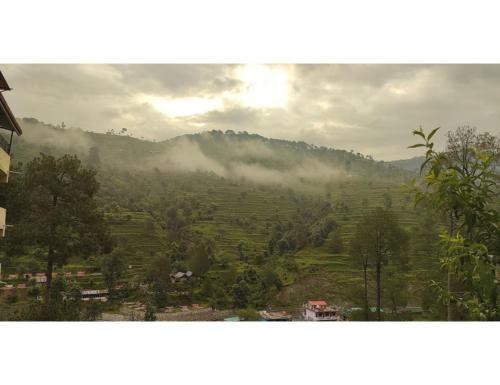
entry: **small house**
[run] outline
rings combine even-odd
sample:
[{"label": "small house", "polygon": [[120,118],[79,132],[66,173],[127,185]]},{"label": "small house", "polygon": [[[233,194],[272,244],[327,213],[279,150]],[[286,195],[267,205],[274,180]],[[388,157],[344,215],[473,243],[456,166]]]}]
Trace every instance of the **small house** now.
[{"label": "small house", "polygon": [[38,283],[45,283],[47,282],[47,278],[45,274],[42,275],[38,275],[38,273],[35,277],[35,281]]},{"label": "small house", "polygon": [[81,293],[81,297],[83,301],[98,300],[102,302],[106,302],[108,299],[109,292],[106,288],[101,290],[82,290]]},{"label": "small house", "polygon": [[305,321],[339,321],[343,319],[340,307],[333,305],[329,305],[326,301],[322,300],[310,300],[303,306],[304,310],[303,314]]}]

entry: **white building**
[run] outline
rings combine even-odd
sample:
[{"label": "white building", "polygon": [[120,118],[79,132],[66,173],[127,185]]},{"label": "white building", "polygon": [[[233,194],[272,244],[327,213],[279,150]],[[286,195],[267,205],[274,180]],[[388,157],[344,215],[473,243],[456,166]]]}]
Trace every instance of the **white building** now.
[{"label": "white building", "polygon": [[307,321],[339,321],[343,320],[340,307],[333,305],[328,305],[327,301],[321,300],[309,300],[304,306],[304,319]]},{"label": "white building", "polygon": [[83,301],[98,300],[102,302],[106,302],[108,299],[109,292],[106,288],[101,290],[82,290],[81,293],[81,297]]}]

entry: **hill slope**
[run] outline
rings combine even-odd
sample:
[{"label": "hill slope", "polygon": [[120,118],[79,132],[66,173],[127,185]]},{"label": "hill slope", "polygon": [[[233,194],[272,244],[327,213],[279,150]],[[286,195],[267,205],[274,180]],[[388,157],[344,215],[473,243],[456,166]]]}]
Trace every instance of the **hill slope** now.
[{"label": "hill slope", "polygon": [[[305,143],[270,139],[246,133],[212,131],[179,137],[162,142],[150,142],[123,135],[102,134],[64,129],[43,124],[33,119],[24,119],[21,123],[26,133],[14,143],[14,161],[26,162],[42,151],[57,156],[66,153],[75,153],[87,164],[96,168],[101,187],[97,200],[106,212],[114,235],[127,254],[127,262],[135,267],[125,275],[127,280],[132,280],[142,273],[151,256],[158,253],[183,254],[173,269],[195,268],[196,252],[189,251],[193,244],[210,243],[214,252],[208,274],[215,279],[232,274],[242,274],[250,268],[262,275],[271,268],[286,287],[267,301],[271,304],[296,307],[306,299],[316,297],[339,302],[350,302],[350,291],[361,284],[360,270],[352,262],[347,252],[356,221],[366,212],[378,206],[390,205],[410,232],[418,225],[419,215],[413,209],[401,184],[412,176],[411,172],[346,151],[314,146]],[[271,253],[269,247],[277,233],[281,237],[292,231],[297,223],[301,224],[303,243],[300,247],[284,246],[283,251]],[[408,280],[417,289],[422,282],[417,274],[435,266],[412,257],[413,271],[408,273]],[[316,232],[329,222],[336,224],[312,240]],[[4,268],[14,270],[19,267],[16,261],[30,256],[20,256]],[[167,229],[174,213],[177,231]],[[70,260],[73,266],[86,265],[86,261]],[[93,285],[102,285],[102,281],[95,277]],[[340,236],[344,247],[337,245]]]}]

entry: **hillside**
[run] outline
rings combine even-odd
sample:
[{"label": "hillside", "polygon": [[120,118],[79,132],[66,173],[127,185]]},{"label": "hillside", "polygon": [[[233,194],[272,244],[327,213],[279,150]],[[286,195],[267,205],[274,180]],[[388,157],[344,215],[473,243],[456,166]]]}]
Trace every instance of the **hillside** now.
[{"label": "hillside", "polygon": [[247,180],[259,183],[280,183],[285,185],[304,184],[355,178],[392,181],[399,182],[408,178],[413,174],[389,163],[376,161],[368,157],[343,150],[316,146],[305,143],[265,138],[259,135],[232,131],[207,131],[198,134],[184,135],[161,142],[154,142],[138,139],[127,135],[125,129],[118,133],[110,132],[102,134],[75,129],[66,129],[45,124],[32,118],[20,120],[26,134],[15,139],[13,161],[27,161],[40,152],[45,152],[53,154],[74,153],[84,160],[104,168],[118,168],[141,171],[156,169],[164,171],[197,171],[212,172],[219,176]]},{"label": "hillside", "polygon": [[388,162],[390,164],[401,169],[407,170],[410,171],[414,171],[419,170],[420,166],[424,160],[426,158],[422,156],[417,156],[412,158],[408,159],[397,160]]},{"label": "hillside", "polygon": [[[294,309],[309,298],[322,298],[340,303],[352,304],[353,293],[363,282],[359,269],[348,254],[350,240],[356,223],[363,214],[378,206],[390,206],[410,233],[420,226],[422,214],[415,213],[403,185],[414,173],[346,151],[314,146],[304,143],[270,139],[246,133],[212,131],[179,137],[162,142],[151,142],[113,133],[103,134],[65,129],[43,124],[32,119],[25,119],[21,122],[26,133],[14,143],[14,162],[26,162],[41,152],[57,155],[76,153],[86,164],[98,170],[97,177],[101,186],[97,201],[105,212],[118,245],[125,251],[127,262],[131,267],[124,276],[124,283],[139,281],[152,256],[166,253],[172,256],[174,270],[199,269],[197,245],[211,249],[207,276],[214,282],[221,282],[229,292],[238,278],[253,270],[263,278],[271,273],[281,282],[275,289],[268,288],[254,304],[261,307],[269,305]],[[420,304],[418,292],[424,282],[420,274],[437,267],[437,261],[420,260],[416,250],[410,260],[411,269],[406,274],[413,291],[410,303]],[[20,272],[35,264],[30,250],[26,254],[3,260],[5,271]],[[172,292],[170,298],[177,304],[192,301],[206,302],[203,287],[192,287],[189,295]],[[95,261],[86,261],[70,258],[67,266],[59,266],[60,271],[84,269],[94,269]],[[98,275],[82,281],[83,286],[103,287],[102,278]]]}]

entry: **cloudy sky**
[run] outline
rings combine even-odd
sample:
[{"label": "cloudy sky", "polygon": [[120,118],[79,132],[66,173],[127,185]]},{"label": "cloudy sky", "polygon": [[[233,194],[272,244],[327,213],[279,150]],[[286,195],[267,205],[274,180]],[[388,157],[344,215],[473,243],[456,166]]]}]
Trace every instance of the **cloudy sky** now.
[{"label": "cloudy sky", "polygon": [[385,160],[406,158],[420,154],[406,147],[414,142],[410,131],[420,125],[428,129],[440,126],[446,131],[465,124],[477,126],[479,130],[498,133],[500,118],[500,65],[197,65],[10,65],[0,66],[13,91],[4,94],[17,117],[33,117],[48,123],[58,124],[64,122],[68,126],[99,132],[126,127],[134,136],[160,140],[183,134],[215,129],[253,132],[268,137],[295,140],[358,152]]}]

